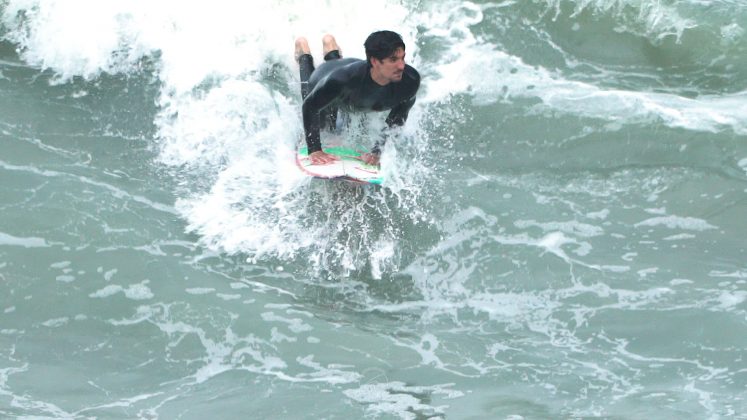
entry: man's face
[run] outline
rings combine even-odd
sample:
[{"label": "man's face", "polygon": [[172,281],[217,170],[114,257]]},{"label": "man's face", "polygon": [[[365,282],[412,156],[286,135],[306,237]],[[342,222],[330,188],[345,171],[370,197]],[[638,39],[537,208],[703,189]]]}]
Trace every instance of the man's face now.
[{"label": "man's face", "polygon": [[372,68],[378,75],[381,80],[385,80],[388,83],[401,81],[405,67],[405,50],[399,47],[392,55],[381,60],[372,57]]}]

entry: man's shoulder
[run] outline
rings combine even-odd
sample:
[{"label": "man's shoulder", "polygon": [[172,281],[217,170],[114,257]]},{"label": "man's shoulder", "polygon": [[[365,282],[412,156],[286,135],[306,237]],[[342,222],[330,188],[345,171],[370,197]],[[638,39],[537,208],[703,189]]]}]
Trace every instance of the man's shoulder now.
[{"label": "man's shoulder", "polygon": [[404,72],[405,76],[406,76],[419,81],[420,79],[420,75],[418,71],[413,67],[406,63]]},{"label": "man's shoulder", "polygon": [[366,62],[363,60],[355,58],[345,58],[324,63],[331,67],[329,74],[332,78],[340,81],[345,82],[357,79],[365,75],[366,69]]},{"label": "man's shoulder", "polygon": [[413,67],[406,64],[403,76],[403,82],[405,82],[405,86],[412,90],[413,95],[418,89],[420,84],[421,78],[419,72]]},{"label": "man's shoulder", "polygon": [[327,89],[344,86],[354,82],[361,77],[361,74],[365,74],[365,61],[354,58],[343,58],[322,62],[311,75],[309,81],[311,85],[317,88]]}]

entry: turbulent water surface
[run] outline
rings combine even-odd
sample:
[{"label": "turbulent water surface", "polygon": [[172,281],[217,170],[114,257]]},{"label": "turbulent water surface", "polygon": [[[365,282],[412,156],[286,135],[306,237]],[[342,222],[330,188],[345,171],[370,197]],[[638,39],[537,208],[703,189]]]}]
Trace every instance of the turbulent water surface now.
[{"label": "turbulent water surface", "polygon": [[[165,1],[0,0],[0,418],[218,418],[470,418],[538,419],[579,417],[708,419],[747,418],[747,78],[747,6],[739,0],[303,1]],[[388,179],[382,188],[308,179],[296,169],[291,155],[302,131],[297,68],[292,56],[294,38],[308,36],[319,61],[321,35],[334,33],[346,56],[363,57],[362,42],[371,31],[387,28],[404,35],[408,59],[424,79],[408,123],[387,146],[381,162]],[[356,115],[345,139],[364,148],[371,145],[368,132],[380,130],[384,114]]]}]

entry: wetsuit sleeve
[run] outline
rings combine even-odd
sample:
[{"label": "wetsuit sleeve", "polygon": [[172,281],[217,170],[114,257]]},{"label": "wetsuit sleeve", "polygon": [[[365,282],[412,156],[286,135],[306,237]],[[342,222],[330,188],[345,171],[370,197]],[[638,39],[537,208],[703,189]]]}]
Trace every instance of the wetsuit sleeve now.
[{"label": "wetsuit sleeve", "polygon": [[328,78],[315,87],[309,94],[304,101],[302,107],[302,111],[306,141],[309,154],[322,150],[320,135],[320,112],[329,105],[342,93],[343,87],[343,82],[332,77]]},{"label": "wetsuit sleeve", "polygon": [[386,119],[387,128],[384,131],[381,138],[375,142],[374,146],[372,149],[372,153],[379,154],[381,153],[381,149],[386,143],[390,134],[389,130],[395,126],[403,126],[409,114],[410,110],[414,104],[416,99],[413,95],[410,99],[400,103],[393,108]]},{"label": "wetsuit sleeve", "polygon": [[395,106],[391,111],[388,116],[386,120],[388,127],[399,126],[403,126],[409,114],[410,109],[411,109],[415,102],[415,98],[414,96],[408,100],[402,102]]},{"label": "wetsuit sleeve", "polygon": [[402,81],[401,91],[403,100],[393,107],[386,119],[387,128],[385,128],[382,136],[375,144],[372,150],[373,153],[380,153],[388,138],[391,134],[390,129],[396,126],[403,126],[408,118],[409,112],[415,103],[416,99],[416,94],[419,88],[420,82],[420,75],[414,68],[407,66],[405,73],[406,78]]}]

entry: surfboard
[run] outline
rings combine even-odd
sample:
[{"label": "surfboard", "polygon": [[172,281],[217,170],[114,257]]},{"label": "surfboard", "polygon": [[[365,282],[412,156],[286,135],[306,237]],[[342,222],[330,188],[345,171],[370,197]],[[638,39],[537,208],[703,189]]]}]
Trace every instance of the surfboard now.
[{"label": "surfboard", "polygon": [[361,153],[352,148],[341,146],[326,147],[322,149],[327,153],[337,156],[340,159],[330,164],[320,165],[312,165],[308,153],[306,146],[297,148],[296,158],[296,162],[301,171],[310,176],[317,178],[346,181],[359,183],[380,185],[383,181],[383,177],[380,171],[380,167],[366,164],[361,159]]}]

